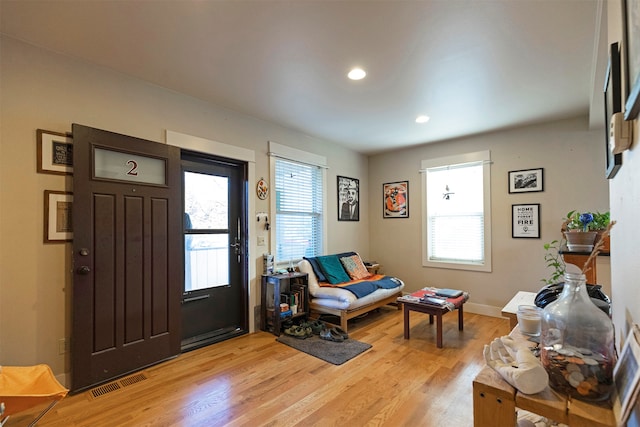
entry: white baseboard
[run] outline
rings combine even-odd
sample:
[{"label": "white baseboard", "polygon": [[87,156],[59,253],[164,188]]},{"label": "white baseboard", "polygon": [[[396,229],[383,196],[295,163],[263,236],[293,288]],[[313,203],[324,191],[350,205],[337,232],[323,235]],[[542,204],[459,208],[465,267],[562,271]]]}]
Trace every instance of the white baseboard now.
[{"label": "white baseboard", "polygon": [[464,303],[464,311],[470,313],[485,315],[493,317],[503,317],[501,313],[502,309],[498,307],[479,304],[474,303],[470,302]]}]

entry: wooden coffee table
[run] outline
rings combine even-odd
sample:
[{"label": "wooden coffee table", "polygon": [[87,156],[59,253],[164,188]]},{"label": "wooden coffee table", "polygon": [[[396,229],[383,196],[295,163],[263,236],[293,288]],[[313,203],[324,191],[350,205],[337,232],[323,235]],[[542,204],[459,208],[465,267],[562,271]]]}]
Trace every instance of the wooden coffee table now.
[{"label": "wooden coffee table", "polygon": [[[442,320],[442,316],[450,312],[448,308],[419,302],[405,301],[398,299],[398,303],[403,304],[404,320],[404,338],[409,339],[410,324],[409,319],[409,315],[410,311],[414,311],[429,314],[429,323],[433,324],[435,315],[436,319],[437,348],[443,348]],[[464,302],[457,308],[458,314],[458,328],[461,332],[463,329],[463,308]]]}]

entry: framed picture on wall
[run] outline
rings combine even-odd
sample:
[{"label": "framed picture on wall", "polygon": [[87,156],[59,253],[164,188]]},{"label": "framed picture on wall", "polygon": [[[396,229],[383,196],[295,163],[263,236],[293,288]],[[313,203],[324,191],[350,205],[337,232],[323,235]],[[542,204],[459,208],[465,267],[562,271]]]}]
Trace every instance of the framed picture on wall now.
[{"label": "framed picture on wall", "polygon": [[73,173],[73,141],[70,135],[39,129],[37,131],[37,171],[41,173],[60,174],[64,175]]},{"label": "framed picture on wall", "polygon": [[535,169],[508,171],[509,193],[536,192],[543,191],[543,168],[539,168]]},{"label": "framed picture on wall", "polygon": [[383,218],[409,218],[409,189],[408,191],[409,181],[399,181],[397,182],[383,183]]},{"label": "framed picture on wall", "polygon": [[605,76],[604,93],[605,127],[605,174],[606,178],[611,179],[616,175],[622,164],[622,153],[614,154],[610,142],[610,124],[612,115],[621,111],[621,72],[620,51],[618,42],[610,45],[610,52],[608,64]]},{"label": "framed picture on wall", "polygon": [[73,196],[70,192],[46,190],[44,192],[44,243],[51,243],[71,241],[73,239],[72,222],[72,208]]},{"label": "framed picture on wall", "polygon": [[625,47],[627,92],[624,117],[625,120],[633,120],[639,117],[640,113],[640,2],[636,0],[623,0],[623,34]]},{"label": "framed picture on wall", "polygon": [[512,207],[512,238],[540,238],[540,204],[514,204]]},{"label": "framed picture on wall", "polygon": [[338,217],[338,221],[359,221],[359,181],[358,179],[341,176],[337,176]]}]

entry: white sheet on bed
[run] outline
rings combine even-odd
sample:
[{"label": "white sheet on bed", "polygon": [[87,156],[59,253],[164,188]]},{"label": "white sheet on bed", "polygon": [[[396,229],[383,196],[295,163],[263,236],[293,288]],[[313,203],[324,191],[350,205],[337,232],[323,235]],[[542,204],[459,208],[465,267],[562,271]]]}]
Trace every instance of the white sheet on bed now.
[{"label": "white sheet on bed", "polygon": [[351,292],[345,289],[330,287],[323,287],[319,286],[316,276],[311,265],[308,261],[303,259],[298,265],[300,271],[308,274],[308,278],[309,292],[312,297],[312,302],[327,307],[341,309],[353,309],[367,305],[394,294],[403,289],[405,285],[400,278],[401,286],[390,289],[379,289],[364,297],[358,298]]}]

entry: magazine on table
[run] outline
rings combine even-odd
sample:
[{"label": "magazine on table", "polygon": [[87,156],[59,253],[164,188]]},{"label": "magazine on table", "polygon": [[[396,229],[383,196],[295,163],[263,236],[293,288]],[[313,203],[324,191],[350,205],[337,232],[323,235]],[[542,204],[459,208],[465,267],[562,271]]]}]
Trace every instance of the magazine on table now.
[{"label": "magazine on table", "polygon": [[456,298],[462,295],[463,295],[463,291],[454,289],[443,288],[445,289],[438,289],[434,292],[438,296],[449,298]]}]

